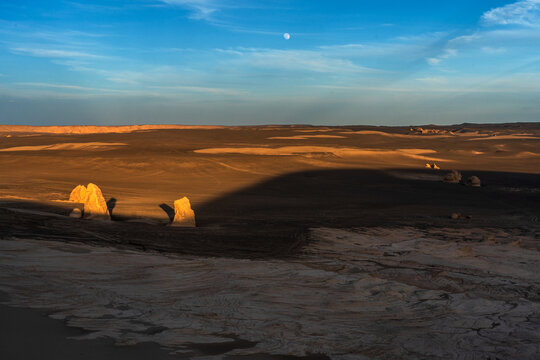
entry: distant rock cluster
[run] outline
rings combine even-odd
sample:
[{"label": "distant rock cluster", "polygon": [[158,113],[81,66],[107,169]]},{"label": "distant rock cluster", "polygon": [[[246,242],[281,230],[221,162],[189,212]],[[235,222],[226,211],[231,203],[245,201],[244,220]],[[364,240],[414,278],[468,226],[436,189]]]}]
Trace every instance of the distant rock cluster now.
[{"label": "distant rock cluster", "polygon": [[79,185],[73,189],[69,197],[69,201],[83,204],[84,207],[82,212],[78,209],[74,209],[70,215],[72,217],[79,218],[81,217],[89,219],[110,220],[110,216],[107,204],[99,187],[93,183],[89,183],[86,187],[83,185]]},{"label": "distant rock cluster", "polygon": [[450,216],[451,219],[456,220],[464,218],[468,220],[470,220],[474,217],[472,215],[468,215],[464,216],[460,213],[452,213]]},{"label": "distant rock cluster", "polygon": [[431,169],[436,170],[440,170],[440,167],[434,163],[426,163],[425,167]]},{"label": "distant rock cluster", "polygon": [[411,127],[409,131],[411,133],[409,134],[420,135],[455,135],[454,132],[446,130],[434,129],[425,129],[421,127]]},{"label": "distant rock cluster", "polygon": [[469,177],[466,183],[467,186],[479,187],[481,186],[481,182],[479,178],[476,176],[472,176],[470,177]]},{"label": "distant rock cluster", "polygon": [[446,174],[444,178],[443,179],[444,182],[451,183],[458,183],[461,181],[462,177],[461,173],[455,170],[452,170],[450,173]]},{"label": "distant rock cluster", "polygon": [[[456,170],[452,170],[452,171],[444,176],[443,181],[443,182],[450,183],[459,183],[462,181],[462,177],[461,173]],[[463,183],[467,186],[477,187],[481,187],[481,180],[476,176],[472,176],[467,179],[467,181]]]}]

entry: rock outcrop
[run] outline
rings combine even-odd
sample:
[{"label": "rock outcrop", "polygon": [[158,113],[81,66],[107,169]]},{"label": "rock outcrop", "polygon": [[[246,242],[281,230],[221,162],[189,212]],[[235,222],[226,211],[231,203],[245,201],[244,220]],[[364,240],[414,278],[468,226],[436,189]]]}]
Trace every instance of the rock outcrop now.
[{"label": "rock outcrop", "polygon": [[82,217],[82,213],[80,209],[78,208],[74,208],[69,215],[70,217],[79,219],[80,218]]},{"label": "rock outcrop", "polygon": [[425,167],[430,169],[439,170],[440,170],[440,167],[434,163],[433,164],[429,163],[426,163]]},{"label": "rock outcrop", "polygon": [[69,200],[75,202],[84,204],[83,218],[105,220],[110,220],[110,216],[106,202],[99,187],[93,183],[89,183],[87,187],[83,185],[79,185],[71,192]]},{"label": "rock outcrop", "polygon": [[425,129],[421,127],[412,127],[408,130],[410,134],[421,135],[443,135],[448,134],[453,135],[455,134],[451,131],[439,129]]},{"label": "rock outcrop", "polygon": [[87,194],[87,190],[85,186],[83,185],[79,185],[73,189],[70,195],[69,200],[70,201],[78,203],[85,203]]},{"label": "rock outcrop", "polygon": [[462,217],[461,213],[452,213],[450,216],[451,219],[456,220],[461,218]]},{"label": "rock outcrop", "polygon": [[179,199],[174,202],[174,206],[175,214],[173,221],[171,224],[172,226],[185,227],[195,227],[196,225],[194,212],[191,208],[190,202],[187,197],[182,197],[184,198]]},{"label": "rock outcrop", "polygon": [[472,176],[470,177],[469,177],[466,183],[467,186],[477,187],[481,187],[481,183],[480,179],[476,176]]},{"label": "rock outcrop", "polygon": [[443,179],[444,182],[451,183],[458,183],[461,181],[462,177],[461,173],[455,170],[452,170],[451,172],[446,175]]}]

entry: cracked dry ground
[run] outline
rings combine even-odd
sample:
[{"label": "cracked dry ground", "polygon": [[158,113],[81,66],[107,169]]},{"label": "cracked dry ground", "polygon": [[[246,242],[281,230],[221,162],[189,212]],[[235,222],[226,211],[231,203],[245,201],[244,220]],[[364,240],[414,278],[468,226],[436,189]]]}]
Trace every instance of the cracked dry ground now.
[{"label": "cracked dry ground", "polygon": [[[540,294],[538,234],[491,228],[452,229],[446,228],[423,230],[410,227],[378,228],[347,229],[315,228],[309,233],[312,240],[302,253],[292,259],[255,260],[156,254],[110,248],[32,240],[0,241],[2,270],[0,276],[1,289],[11,295],[11,305],[56,309],[53,317],[66,320],[68,324],[93,331],[87,337],[110,336],[120,344],[154,341],[176,353],[191,358],[233,359],[256,354],[293,355],[324,354],[333,359],[455,358],[480,359],[534,359],[540,356]],[[220,354],[210,356],[192,351],[194,344],[230,343],[232,338],[250,341],[244,347],[228,349]]]}]

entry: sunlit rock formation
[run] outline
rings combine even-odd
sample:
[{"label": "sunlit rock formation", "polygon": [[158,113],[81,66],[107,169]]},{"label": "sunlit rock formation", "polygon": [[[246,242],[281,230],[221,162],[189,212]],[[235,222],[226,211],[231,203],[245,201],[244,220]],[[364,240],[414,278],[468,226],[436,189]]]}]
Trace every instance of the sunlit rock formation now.
[{"label": "sunlit rock formation", "polygon": [[461,181],[462,177],[461,173],[455,170],[452,170],[451,172],[446,175],[443,179],[444,182],[451,183],[458,183]]},{"label": "sunlit rock formation", "polygon": [[195,227],[196,225],[194,212],[191,208],[190,201],[186,196],[182,198],[177,200],[174,203],[175,216],[171,225],[173,226],[186,227]]},{"label": "sunlit rock formation", "polygon": [[110,216],[106,202],[99,187],[93,183],[89,183],[87,187],[83,185],[79,185],[71,192],[69,200],[74,202],[81,203],[84,205],[83,217],[89,219],[110,220]]},{"label": "sunlit rock formation", "polygon": [[72,191],[69,198],[69,201],[80,203],[85,203],[87,194],[87,190],[85,186],[83,185],[77,185]]}]

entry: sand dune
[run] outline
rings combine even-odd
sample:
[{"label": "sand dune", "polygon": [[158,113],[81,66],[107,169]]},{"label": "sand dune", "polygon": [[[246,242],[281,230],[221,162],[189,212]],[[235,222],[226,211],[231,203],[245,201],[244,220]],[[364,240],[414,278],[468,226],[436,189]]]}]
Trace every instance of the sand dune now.
[{"label": "sand dune", "polygon": [[514,155],[514,157],[518,158],[522,158],[539,157],[540,155],[540,153],[529,152],[527,151],[525,152],[520,152]]},{"label": "sand dune", "polygon": [[241,154],[252,155],[275,156],[286,156],[318,153],[331,154],[340,157],[355,157],[364,156],[377,157],[404,156],[416,159],[443,161],[449,161],[447,160],[424,156],[424,154],[431,154],[437,151],[430,149],[401,149],[391,150],[373,149],[351,148],[328,147],[320,146],[286,146],[275,148],[251,147],[223,148],[210,148],[194,150],[195,153],[210,154]]},{"label": "sand dune", "polygon": [[83,143],[62,143],[47,145],[23,146],[12,147],[8,148],[0,149],[1,152],[28,151],[55,150],[76,150],[95,151],[106,150],[120,146],[127,146],[127,143],[116,143],[94,142],[87,142]]},{"label": "sand dune", "polygon": [[480,155],[484,154],[484,152],[475,150],[454,150],[455,153],[462,155]]},{"label": "sand dune", "polygon": [[517,134],[514,134],[510,135],[487,135],[483,137],[472,138],[467,140],[471,141],[486,140],[504,140],[521,139],[525,139],[536,140],[540,139],[540,137],[539,137],[532,135]]},{"label": "sand dune", "polygon": [[410,135],[405,134],[389,133],[380,131],[362,130],[360,131],[343,131],[339,132],[340,134],[357,135],[377,135],[390,137],[409,138],[412,136]]},{"label": "sand dune", "polygon": [[302,129],[298,130],[293,130],[296,132],[310,133],[317,132],[327,132],[334,131],[334,129]]},{"label": "sand dune", "polygon": [[284,136],[270,137],[267,139],[278,140],[304,140],[312,138],[345,138],[347,137],[336,135],[298,135],[294,136]]}]

